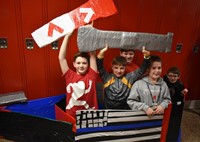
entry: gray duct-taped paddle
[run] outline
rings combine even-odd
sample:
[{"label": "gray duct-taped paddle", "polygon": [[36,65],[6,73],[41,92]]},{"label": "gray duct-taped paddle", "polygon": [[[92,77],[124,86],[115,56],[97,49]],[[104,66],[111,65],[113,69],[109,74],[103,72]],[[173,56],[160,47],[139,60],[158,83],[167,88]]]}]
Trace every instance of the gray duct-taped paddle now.
[{"label": "gray duct-taped paddle", "polygon": [[99,30],[93,27],[85,26],[79,27],[77,40],[79,51],[84,52],[90,51],[94,51],[105,47],[105,44],[108,44],[109,48],[118,48],[129,49],[142,50],[142,46],[146,46],[146,50],[153,51],[167,52],[171,52],[173,33],[168,33],[167,35],[159,34],[145,33],[133,32],[129,32],[111,31]]}]

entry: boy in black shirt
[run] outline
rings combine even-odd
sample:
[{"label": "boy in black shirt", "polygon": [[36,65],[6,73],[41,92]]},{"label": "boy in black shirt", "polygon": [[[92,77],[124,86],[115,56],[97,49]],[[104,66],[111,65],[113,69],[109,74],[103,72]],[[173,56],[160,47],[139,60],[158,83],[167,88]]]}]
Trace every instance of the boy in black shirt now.
[{"label": "boy in black shirt", "polygon": [[166,76],[165,74],[163,78],[164,80],[167,84],[169,88],[170,92],[170,94],[172,102],[174,102],[183,101],[186,94],[187,94],[188,90],[189,89],[185,88],[184,84],[179,80],[180,74],[180,70],[176,67],[171,67],[167,72]]}]

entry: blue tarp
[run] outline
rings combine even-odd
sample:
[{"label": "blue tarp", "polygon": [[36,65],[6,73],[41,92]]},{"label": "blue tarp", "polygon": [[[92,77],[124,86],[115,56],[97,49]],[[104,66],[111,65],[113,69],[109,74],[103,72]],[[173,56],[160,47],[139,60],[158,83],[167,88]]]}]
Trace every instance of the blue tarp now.
[{"label": "blue tarp", "polygon": [[36,116],[42,117],[46,118],[55,119],[55,112],[54,105],[58,102],[65,97],[65,94],[63,94],[61,95],[55,96],[44,98],[28,101],[29,102],[23,103],[10,105],[5,107],[5,109],[15,112],[17,112],[31,115]]}]

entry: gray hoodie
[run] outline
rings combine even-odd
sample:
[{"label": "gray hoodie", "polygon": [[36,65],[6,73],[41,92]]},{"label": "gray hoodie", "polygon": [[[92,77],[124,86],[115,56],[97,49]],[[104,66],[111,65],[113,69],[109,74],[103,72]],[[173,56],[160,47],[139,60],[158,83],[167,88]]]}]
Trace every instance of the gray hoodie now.
[{"label": "gray hoodie", "polygon": [[159,78],[158,82],[156,84],[152,84],[148,78],[149,77],[145,77],[135,82],[132,87],[128,98],[127,100],[127,104],[129,105],[132,110],[142,110],[146,112],[149,107],[153,107],[155,105],[161,105],[164,109],[167,108],[169,103],[171,103],[171,100],[169,90],[167,85],[163,80],[162,78]]}]

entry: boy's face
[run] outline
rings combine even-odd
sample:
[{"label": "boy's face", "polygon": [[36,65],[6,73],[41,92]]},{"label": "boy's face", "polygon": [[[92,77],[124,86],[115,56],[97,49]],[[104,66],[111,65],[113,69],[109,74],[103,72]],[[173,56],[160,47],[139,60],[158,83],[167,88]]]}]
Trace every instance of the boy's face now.
[{"label": "boy's face", "polygon": [[161,76],[162,68],[162,63],[160,62],[153,62],[153,63],[149,70],[149,76],[152,80],[156,80]]},{"label": "boy's face", "polygon": [[126,67],[121,65],[112,65],[112,70],[114,75],[119,78],[123,76],[125,73],[125,71]]},{"label": "boy's face", "polygon": [[179,78],[179,76],[180,75],[176,74],[169,72],[167,75],[168,78],[171,83],[175,83]]},{"label": "boy's face", "polygon": [[73,61],[73,64],[76,69],[77,74],[81,75],[85,75],[87,73],[89,66],[87,59],[82,57],[77,57],[75,61],[74,63]]},{"label": "boy's face", "polygon": [[134,52],[132,51],[129,51],[125,52],[120,52],[120,56],[124,57],[124,59],[125,57],[128,64],[132,63],[134,56]]}]

